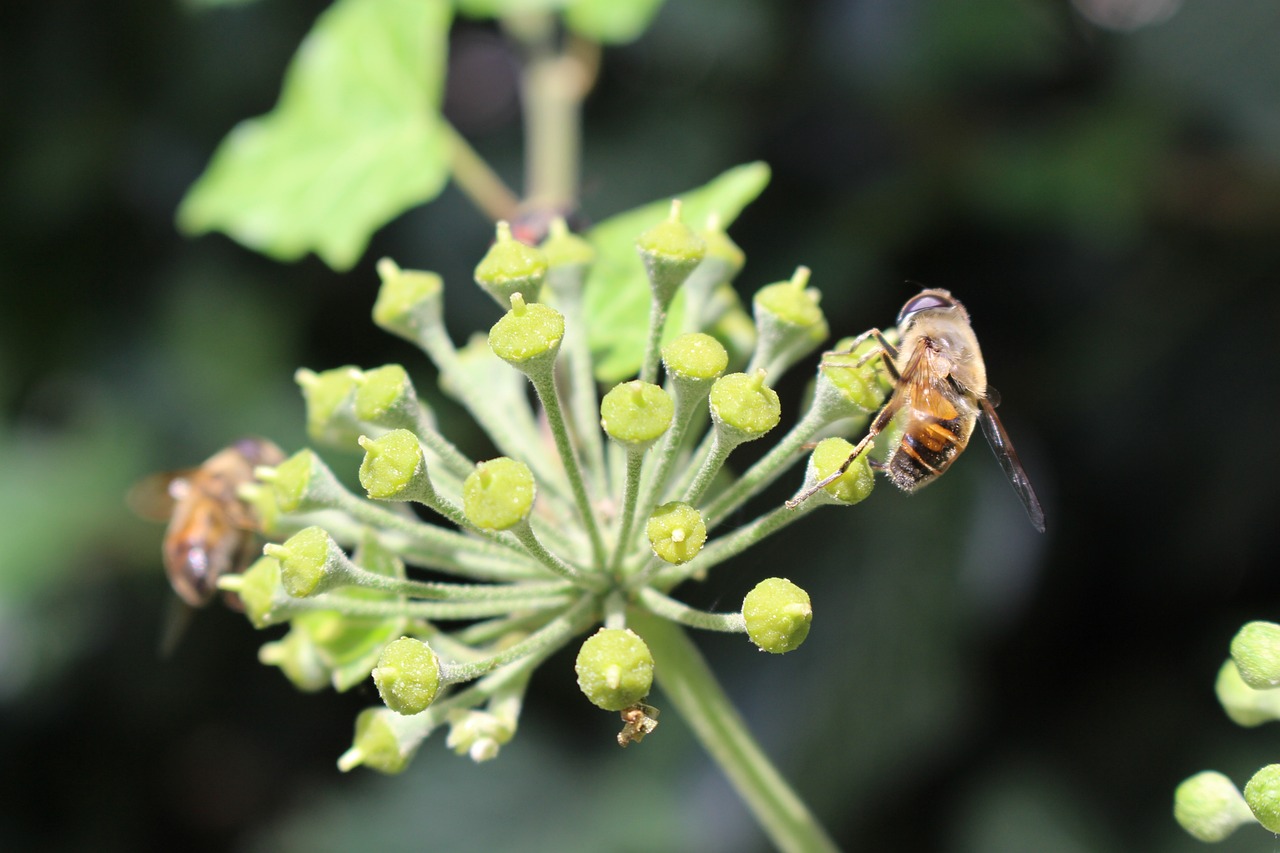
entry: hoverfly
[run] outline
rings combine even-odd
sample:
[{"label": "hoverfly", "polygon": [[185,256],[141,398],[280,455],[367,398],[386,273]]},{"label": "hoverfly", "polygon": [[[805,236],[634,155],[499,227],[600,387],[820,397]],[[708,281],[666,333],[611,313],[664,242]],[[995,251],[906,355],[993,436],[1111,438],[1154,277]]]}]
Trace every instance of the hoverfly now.
[{"label": "hoverfly", "polygon": [[842,475],[882,431],[901,415],[902,436],[883,463],[877,465],[898,488],[910,493],[942,475],[966,447],[976,424],[980,423],[992,449],[1021,500],[1033,526],[1042,533],[1045,529],[1044,512],[995,409],[999,398],[987,383],[985,365],[965,307],[945,289],[926,289],[907,301],[897,317],[900,344],[895,348],[877,328],[866,332],[854,344],[873,336],[879,345],[863,361],[879,356],[894,382],[894,389],[864,436],[836,472],[813,485],[787,504],[791,509]]},{"label": "hoverfly", "polygon": [[197,467],[190,470],[153,475],[135,486],[128,498],[139,515],[169,522],[162,543],[163,562],[170,583],[181,600],[193,607],[203,607],[215,596],[219,576],[241,572],[257,554],[256,539],[257,523],[252,510],[237,494],[240,485],[252,482],[255,466],[279,464],[286,457],[275,444],[260,438],[244,438],[219,451]]}]

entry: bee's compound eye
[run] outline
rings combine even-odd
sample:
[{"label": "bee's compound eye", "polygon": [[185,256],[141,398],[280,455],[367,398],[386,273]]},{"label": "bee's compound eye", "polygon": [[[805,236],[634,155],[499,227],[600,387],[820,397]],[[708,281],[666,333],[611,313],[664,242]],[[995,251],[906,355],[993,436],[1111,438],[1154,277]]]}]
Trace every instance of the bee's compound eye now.
[{"label": "bee's compound eye", "polygon": [[957,304],[947,291],[941,290],[927,290],[910,299],[899,312],[898,321],[899,325],[909,316],[920,311],[931,309],[952,307]]}]

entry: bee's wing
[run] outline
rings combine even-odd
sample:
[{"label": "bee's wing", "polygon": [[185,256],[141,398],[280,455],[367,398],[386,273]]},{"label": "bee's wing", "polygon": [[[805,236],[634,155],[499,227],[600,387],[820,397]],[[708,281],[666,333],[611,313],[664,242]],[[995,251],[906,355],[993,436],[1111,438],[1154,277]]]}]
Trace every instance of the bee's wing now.
[{"label": "bee's wing", "polygon": [[1045,522],[1043,510],[1026,473],[1020,462],[1009,438],[989,399],[979,397],[980,408],[979,419],[988,442],[1022,502],[1033,525],[1039,532],[1045,532]]},{"label": "bee's wing", "polygon": [[125,495],[126,504],[138,517],[151,521],[168,521],[173,512],[176,501],[171,488],[174,481],[186,478],[192,472],[188,471],[167,471],[149,475],[133,485]]}]

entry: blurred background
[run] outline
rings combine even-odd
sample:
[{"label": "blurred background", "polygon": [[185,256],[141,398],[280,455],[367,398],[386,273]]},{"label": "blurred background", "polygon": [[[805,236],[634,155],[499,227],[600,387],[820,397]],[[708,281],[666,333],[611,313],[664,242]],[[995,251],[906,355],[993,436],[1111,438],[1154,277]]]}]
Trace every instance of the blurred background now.
[{"label": "blurred background", "polygon": [[[774,181],[730,231],[749,259],[737,283],[744,297],[808,264],[836,335],[889,325],[918,282],[952,290],[970,309],[1007,426],[1046,508],[1048,533],[1035,534],[989,452],[975,448],[932,488],[910,498],[884,485],[857,511],[824,510],[684,593],[696,605],[731,608],[765,574],[787,574],[814,596],[816,626],[797,654],[767,659],[733,636],[698,639],[761,740],[846,849],[888,851],[1198,851],[1171,819],[1173,787],[1196,770],[1218,768],[1240,784],[1275,755],[1276,732],[1232,725],[1213,698],[1213,679],[1237,627],[1280,608],[1273,542],[1280,460],[1270,439],[1279,410],[1272,343],[1280,316],[1280,6],[1269,0],[836,0],[797,2],[670,0],[641,41],[608,52],[587,109],[583,213],[590,221],[700,184],[734,164],[763,158]],[[618,722],[583,703],[564,653],[538,672],[517,738],[486,766],[451,756],[437,734],[402,778],[335,770],[358,710],[377,701],[371,687],[305,696],[255,659],[264,637],[223,607],[201,611],[171,658],[156,654],[171,595],[159,564],[160,528],[132,517],[123,496],[147,472],[191,466],[241,434],[269,435],[290,451],[305,443],[294,369],[403,361],[424,389],[433,375],[421,355],[367,323],[380,256],[441,272],[450,286],[447,321],[456,341],[496,320],[495,308],[467,284],[492,230],[454,189],[384,229],[354,271],[337,275],[314,259],[282,266],[216,235],[187,241],[173,227],[175,206],[234,122],[270,110],[290,55],[325,2],[273,0],[208,11],[169,0],[61,0],[0,10],[0,596],[0,850],[141,850],[742,851],[768,848],[758,829],[673,711],[644,746],[623,752],[612,743]],[[460,21],[454,33],[446,114],[513,185],[521,184],[516,61],[492,27]],[[1273,838],[1251,826],[1215,849],[1272,850]],[[778,388],[796,410],[804,378]]]}]

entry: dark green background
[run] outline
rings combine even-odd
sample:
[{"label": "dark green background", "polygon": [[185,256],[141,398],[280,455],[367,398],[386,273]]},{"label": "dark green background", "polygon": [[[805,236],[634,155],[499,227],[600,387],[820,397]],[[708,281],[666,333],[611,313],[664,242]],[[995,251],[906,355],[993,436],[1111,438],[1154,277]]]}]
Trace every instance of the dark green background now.
[{"label": "dark green background", "polygon": [[[1235,728],[1216,705],[1211,684],[1234,630],[1247,619],[1275,617],[1276,427],[1275,330],[1280,320],[1280,8],[1268,0],[1189,2],[1169,20],[1125,35],[1091,25],[1070,4],[1027,0],[835,0],[801,3],[671,1],[641,42],[609,52],[587,111],[583,214],[590,220],[697,185],[737,162],[768,160],[775,180],[731,231],[750,259],[738,283],[744,295],[807,264],[836,334],[888,325],[917,282],[950,289],[969,306],[1008,427],[1047,509],[1049,533],[1034,535],[988,451],[974,447],[941,482],[911,498],[884,485],[857,511],[825,510],[721,570],[689,601],[729,609],[763,575],[788,575],[812,592],[817,619],[806,646],[786,658],[763,657],[737,638],[699,639],[767,749],[850,851],[1179,851],[1200,849],[1171,820],[1172,788],[1192,771],[1217,767],[1241,784],[1275,754],[1275,732]],[[403,361],[426,388],[433,374],[418,354],[367,323],[380,255],[446,275],[449,327],[456,341],[496,320],[494,306],[467,284],[491,230],[454,190],[384,229],[355,271],[338,276],[314,260],[282,266],[215,236],[188,242],[173,230],[174,207],[235,121],[270,109],[290,53],[324,3],[274,0],[200,13],[174,1],[8,3],[0,14],[0,792],[2,850],[764,850],[761,834],[672,711],[652,739],[624,753],[611,744],[618,723],[582,702],[564,654],[538,672],[517,739],[484,767],[449,755],[437,734],[404,778],[335,772],[357,710],[377,700],[369,689],[304,697],[254,658],[263,637],[221,608],[202,613],[171,660],[154,652],[170,596],[158,565],[159,530],[129,516],[122,495],[145,472],[190,465],[242,433],[269,434],[291,450],[304,442],[293,368]],[[519,133],[510,56],[488,26],[457,26],[447,114],[512,183],[519,184]],[[1250,827],[1216,850],[1272,850],[1272,837]],[[794,412],[804,377],[787,378],[778,389]]]}]

